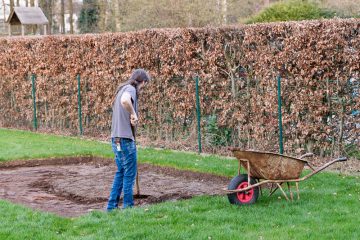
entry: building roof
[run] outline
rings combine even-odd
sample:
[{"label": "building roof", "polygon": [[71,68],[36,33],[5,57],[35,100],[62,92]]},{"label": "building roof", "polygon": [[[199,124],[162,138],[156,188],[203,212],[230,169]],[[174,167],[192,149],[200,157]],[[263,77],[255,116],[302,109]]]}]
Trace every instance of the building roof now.
[{"label": "building roof", "polygon": [[41,8],[37,7],[15,7],[13,11],[11,12],[7,21],[8,23],[13,24],[34,25],[39,25],[48,24],[48,21]]}]

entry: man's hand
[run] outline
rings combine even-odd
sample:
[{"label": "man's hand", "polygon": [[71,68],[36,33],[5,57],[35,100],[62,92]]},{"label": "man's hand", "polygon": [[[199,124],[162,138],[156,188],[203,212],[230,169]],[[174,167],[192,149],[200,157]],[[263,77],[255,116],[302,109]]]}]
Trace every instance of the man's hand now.
[{"label": "man's hand", "polygon": [[130,119],[131,125],[135,127],[138,123],[138,118],[136,114],[135,113],[130,115]]}]

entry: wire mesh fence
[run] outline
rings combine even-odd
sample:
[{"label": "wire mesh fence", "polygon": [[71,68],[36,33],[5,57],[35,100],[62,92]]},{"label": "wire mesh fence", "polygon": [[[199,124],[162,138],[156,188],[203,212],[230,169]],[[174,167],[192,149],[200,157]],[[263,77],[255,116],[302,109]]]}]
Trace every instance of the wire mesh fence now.
[{"label": "wire mesh fence", "polygon": [[[161,84],[163,80],[159,78],[152,81],[153,87],[140,93],[140,111],[141,121],[138,132],[144,142],[149,145],[200,150],[200,143],[206,152],[228,146],[237,146],[242,148],[272,151],[278,151],[279,146],[278,75],[266,78],[243,75],[229,79],[225,85],[214,77],[198,78],[198,88],[196,88],[195,73],[193,78],[176,77],[167,81],[173,85],[170,91]],[[110,136],[112,107],[110,103],[113,95],[99,93],[98,80],[80,75],[51,78],[31,73],[22,79],[2,78],[1,125],[5,127],[36,129],[42,129],[59,132],[67,132],[74,135],[103,136]],[[346,77],[346,81],[327,79],[318,79],[316,84],[310,81],[303,85],[299,79],[284,74],[281,78],[282,125],[285,152],[304,151],[312,151],[322,155],[332,155],[343,150],[348,145],[359,145],[360,116],[359,109],[359,79],[354,76]],[[114,89],[115,84],[109,80],[101,80],[105,86]],[[197,95],[199,99],[199,105],[195,104]],[[200,130],[197,125],[198,117],[200,121]]]}]

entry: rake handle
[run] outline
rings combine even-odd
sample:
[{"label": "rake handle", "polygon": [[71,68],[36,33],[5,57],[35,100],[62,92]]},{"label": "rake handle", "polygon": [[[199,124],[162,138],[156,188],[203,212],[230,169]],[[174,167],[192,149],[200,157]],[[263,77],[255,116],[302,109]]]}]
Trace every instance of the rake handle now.
[{"label": "rake handle", "polygon": [[[137,167],[136,182],[136,195],[139,196],[140,196],[140,192],[139,181],[139,174],[138,165],[137,163]],[[131,127],[132,133],[134,137],[134,140],[136,140],[136,131],[134,126],[132,124]]]}]

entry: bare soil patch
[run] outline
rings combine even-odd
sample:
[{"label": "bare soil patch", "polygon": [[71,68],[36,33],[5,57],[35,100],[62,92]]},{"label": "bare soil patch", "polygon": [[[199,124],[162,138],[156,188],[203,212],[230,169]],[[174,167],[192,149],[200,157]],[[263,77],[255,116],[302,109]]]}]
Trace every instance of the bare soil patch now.
[{"label": "bare soil patch", "polygon": [[[103,210],[106,206],[116,167],[112,159],[108,159],[93,157],[72,157],[70,158],[59,158],[40,160],[13,161],[0,164],[0,199],[4,199],[18,204],[22,204],[32,208],[53,213],[67,217],[74,217],[82,215],[94,210]],[[229,178],[209,174],[178,170],[173,168],[155,166],[148,164],[139,164],[140,179],[140,196],[135,198],[135,204],[138,206],[168,201],[172,201],[190,198],[194,196],[205,195],[213,195],[222,194],[222,188],[228,184]]]}]

